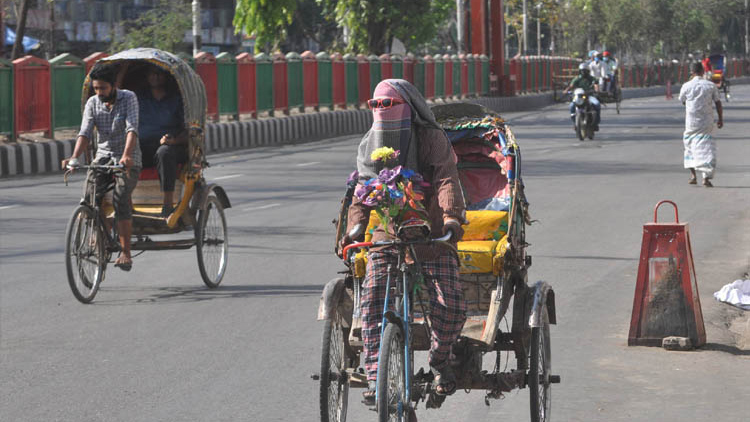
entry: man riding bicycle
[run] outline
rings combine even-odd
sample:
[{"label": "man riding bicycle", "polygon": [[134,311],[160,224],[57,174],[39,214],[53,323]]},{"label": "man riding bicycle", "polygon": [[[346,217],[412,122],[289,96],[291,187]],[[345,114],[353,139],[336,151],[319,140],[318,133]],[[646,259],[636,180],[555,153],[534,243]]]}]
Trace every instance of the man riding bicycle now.
[{"label": "man riding bicycle", "polygon": [[116,72],[114,66],[97,64],[90,74],[94,94],[86,103],[80,130],[72,156],[62,161],[62,168],[75,167],[78,163],[78,157],[85,152],[96,126],[98,137],[96,155],[92,164],[105,165],[112,160],[124,166],[124,171],[111,173],[90,170],[87,176],[86,197],[90,197],[95,184],[97,188],[95,194],[96,201],[100,204],[109,186],[114,183],[113,203],[120,243],[122,250],[114,265],[128,272],[132,266],[130,247],[132,228],[132,215],[131,194],[137,183],[142,164],[138,138],[139,112],[137,99],[133,91],[115,88]]},{"label": "man riding bicycle", "polygon": [[[460,225],[465,221],[465,206],[459,182],[455,155],[447,138],[422,96],[411,83],[400,79],[389,79],[380,82],[375,89],[373,97],[368,103],[373,113],[373,124],[360,143],[357,158],[357,168],[361,184],[378,174],[377,162],[370,155],[378,148],[389,147],[399,151],[400,164],[421,174],[430,186],[424,194],[423,204],[427,212],[432,233],[453,233],[450,241],[454,246],[464,233]],[[431,343],[429,363],[435,377],[435,391],[442,395],[449,395],[456,391],[456,380],[449,361],[451,347],[461,333],[466,317],[466,306],[459,277],[459,262],[455,252],[447,247],[422,245],[416,248],[417,259],[421,264],[431,303]],[[388,279],[396,277],[398,254],[393,248],[370,248],[362,297],[362,331],[364,346],[364,362],[369,388],[363,393],[366,404],[375,404],[375,390],[383,309]],[[348,213],[348,233],[353,229],[367,227],[371,209],[355,196]],[[381,224],[374,229],[372,242],[393,239],[393,227],[386,228]],[[342,240],[342,246],[362,237],[365,231],[360,229],[353,239],[346,235]]]}]

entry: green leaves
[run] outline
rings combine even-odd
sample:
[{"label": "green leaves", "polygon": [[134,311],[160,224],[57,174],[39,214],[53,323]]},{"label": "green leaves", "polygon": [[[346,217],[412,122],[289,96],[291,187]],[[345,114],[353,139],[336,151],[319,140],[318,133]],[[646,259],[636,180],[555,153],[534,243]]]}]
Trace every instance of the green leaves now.
[{"label": "green leaves", "polygon": [[129,20],[122,23],[125,33],[122,40],[113,39],[110,45],[110,51],[115,52],[131,48],[142,47],[149,47],[174,52],[183,41],[185,34],[192,26],[191,20],[192,12],[190,3],[178,1],[158,0],[154,8],[147,11],[134,20]]},{"label": "green leaves", "polygon": [[244,31],[248,34],[255,34],[257,43],[261,45],[268,43],[275,44],[284,39],[286,35],[286,28],[292,21],[298,2],[294,0],[238,0],[235,12],[233,23],[236,32]]}]

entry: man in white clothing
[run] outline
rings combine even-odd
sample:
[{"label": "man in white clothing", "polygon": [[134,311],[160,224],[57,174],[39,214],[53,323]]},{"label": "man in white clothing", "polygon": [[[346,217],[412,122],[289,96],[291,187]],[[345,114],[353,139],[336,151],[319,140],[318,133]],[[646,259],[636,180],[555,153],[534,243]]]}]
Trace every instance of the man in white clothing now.
[{"label": "man in white clothing", "polygon": [[589,63],[589,67],[591,75],[595,80],[595,89],[597,92],[600,91],[603,86],[604,79],[607,75],[607,66],[603,63],[601,53],[596,52],[593,56],[591,62]]},{"label": "man in white clothing", "polygon": [[712,187],[711,179],[714,175],[716,164],[716,147],[712,136],[714,126],[712,102],[716,106],[718,117],[716,125],[719,129],[723,127],[723,112],[718,90],[715,84],[703,78],[704,72],[703,66],[699,61],[693,64],[691,80],[683,85],[680,91],[679,99],[686,107],[685,131],[683,136],[684,150],[684,167],[690,170],[689,184],[697,184],[696,170],[702,172],[703,186]]}]

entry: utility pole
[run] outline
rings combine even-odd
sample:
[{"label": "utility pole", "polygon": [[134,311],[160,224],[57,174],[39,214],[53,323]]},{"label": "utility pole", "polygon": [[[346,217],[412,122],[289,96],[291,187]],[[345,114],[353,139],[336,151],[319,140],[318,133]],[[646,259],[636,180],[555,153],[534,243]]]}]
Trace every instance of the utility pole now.
[{"label": "utility pole", "polygon": [[541,3],[538,3],[535,7],[537,10],[537,55],[540,56],[541,54],[541,34],[540,30],[541,8]]},{"label": "utility pole", "polygon": [[201,16],[201,8],[199,0],[192,0],[193,34],[193,56],[196,56],[200,51],[202,47],[202,39]]},{"label": "utility pole", "polygon": [[54,34],[55,28],[55,0],[49,0],[50,18],[49,40],[48,51],[47,56],[48,54],[47,61],[55,57],[56,48],[55,47],[55,38]]},{"label": "utility pole", "polygon": [[750,57],[750,29],[748,25],[749,16],[750,14],[750,10],[748,10],[748,0],[745,0],[745,56],[747,59],[749,55]]},{"label": "utility pole", "polygon": [[522,54],[525,55],[527,54],[528,45],[527,42],[527,0],[523,0],[522,5],[523,5],[522,22],[522,30],[523,34],[522,39]]},{"label": "utility pole", "polygon": [[456,0],[457,16],[457,27],[458,54],[463,54],[465,49],[464,24],[464,18],[465,14],[464,7],[464,0]]},{"label": "utility pole", "polygon": [[[12,51],[11,60],[15,60],[23,53],[23,49],[22,40],[24,35],[27,15],[28,11],[29,4],[29,0],[23,0],[21,8],[21,14],[17,19],[16,36],[13,49]],[[4,38],[5,34],[2,35]]]}]

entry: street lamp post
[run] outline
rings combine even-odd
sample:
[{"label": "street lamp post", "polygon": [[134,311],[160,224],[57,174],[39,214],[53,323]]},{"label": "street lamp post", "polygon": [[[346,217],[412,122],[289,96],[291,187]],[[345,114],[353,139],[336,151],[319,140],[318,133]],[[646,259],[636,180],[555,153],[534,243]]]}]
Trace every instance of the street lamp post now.
[{"label": "street lamp post", "polygon": [[541,11],[542,4],[540,3],[536,3],[538,4],[534,7],[537,9],[537,55],[540,56],[541,54],[541,33],[540,29]]},{"label": "street lamp post", "polygon": [[202,47],[202,39],[201,16],[201,8],[199,0],[193,0],[192,3],[193,32],[193,56],[196,56],[200,51]]},{"label": "street lamp post", "polygon": [[523,35],[522,38],[522,45],[523,43],[522,50],[523,54],[526,55],[528,47],[527,40],[527,1],[523,0],[522,28]]}]

